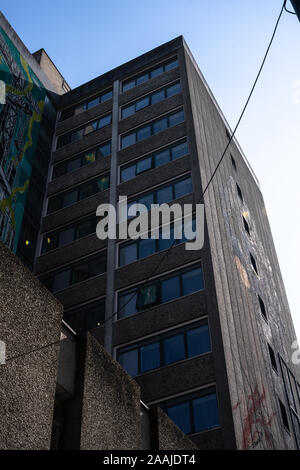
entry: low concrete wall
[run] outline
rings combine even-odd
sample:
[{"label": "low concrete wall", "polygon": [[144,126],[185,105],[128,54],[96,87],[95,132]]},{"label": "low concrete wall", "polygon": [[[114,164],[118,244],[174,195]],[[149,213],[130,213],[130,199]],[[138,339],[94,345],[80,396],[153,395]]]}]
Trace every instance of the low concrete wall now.
[{"label": "low concrete wall", "polygon": [[6,363],[0,366],[0,449],[48,449],[50,445],[56,383],[62,311],[62,306],[2,243],[0,243],[0,340],[6,344]]}]

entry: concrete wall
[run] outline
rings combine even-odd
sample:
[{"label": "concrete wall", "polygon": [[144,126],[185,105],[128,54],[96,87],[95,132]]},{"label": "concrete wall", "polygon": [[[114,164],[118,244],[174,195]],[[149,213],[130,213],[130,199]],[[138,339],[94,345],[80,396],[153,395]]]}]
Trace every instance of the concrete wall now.
[{"label": "concrete wall", "polygon": [[[295,339],[295,335],[262,195],[255,179],[236,142],[232,142],[228,153],[205,196],[205,204],[218,310],[222,334],[235,430],[238,448],[277,449],[294,447],[291,437],[283,428],[278,405],[278,396],[284,402],[283,381],[271,367],[267,343],[273,347],[275,354],[280,353],[289,362],[292,343]],[[219,111],[209,90],[189,51],[185,47],[185,53],[196,144],[202,184],[205,186],[216,165],[228,141],[226,134],[227,125]],[[268,325],[263,318],[259,308],[257,294],[263,298],[268,314]],[[257,276],[250,263],[250,251],[255,258],[259,272]],[[250,228],[250,237],[245,231],[242,220],[242,213],[247,218]],[[236,182],[240,186],[244,199],[242,203],[237,193]],[[234,157],[237,167],[237,172],[231,163],[230,152]]]},{"label": "concrete wall", "polygon": [[70,87],[65,81],[65,80],[52,61],[44,49],[40,49],[40,50],[32,54],[39,64],[41,68],[46,75],[50,81],[56,88],[56,92],[60,95],[66,92],[70,91]]},{"label": "concrete wall", "polygon": [[80,449],[109,450],[113,449],[132,450],[141,448],[140,396],[140,391],[138,386],[125,372],[119,365],[112,360],[95,338],[88,334],[86,348],[82,413],[81,439]]},{"label": "concrete wall", "polygon": [[0,365],[0,449],[48,449],[50,445],[54,401],[60,340],[60,326],[62,314],[62,306],[2,243],[0,246],[0,320],[1,328],[0,339],[6,343],[6,364]]}]

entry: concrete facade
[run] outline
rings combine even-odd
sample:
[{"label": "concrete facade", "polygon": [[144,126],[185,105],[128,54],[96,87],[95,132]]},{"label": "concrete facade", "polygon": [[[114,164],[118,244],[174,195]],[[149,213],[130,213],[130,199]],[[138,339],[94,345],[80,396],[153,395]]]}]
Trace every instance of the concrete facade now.
[{"label": "concrete facade", "polygon": [[[192,434],[191,438],[201,448],[250,449],[295,448],[298,439],[291,429],[287,431],[282,424],[279,400],[289,409],[285,392],[284,380],[274,373],[270,363],[268,344],[290,364],[290,369],[297,377],[299,373],[289,361],[290,348],[295,336],[272,239],[258,182],[235,138],[224,162],[205,196],[205,244],[201,251],[186,251],[183,245],[174,246],[166,258],[164,250],[118,268],[118,242],[108,242],[108,266],[105,274],[55,293],[68,311],[106,298],[105,324],[92,332],[116,358],[120,349],[172,332],[198,321],[208,321],[212,347],[211,352],[139,374],[134,378],[141,388],[141,396],[147,405],[165,404],[179,397],[188,397],[212,388],[217,392],[220,425],[208,431]],[[42,233],[49,233],[96,211],[98,204],[109,201],[115,205],[118,195],[135,196],[184,175],[191,175],[194,191],[175,202],[200,204],[202,192],[225,147],[230,130],[184,40],[180,37],[60,97],[60,108],[74,106],[106,90],[113,89],[113,98],[86,111],[59,122],[56,129],[57,136],[100,116],[112,112],[112,125],[96,131],[53,152],[52,163],[56,165],[109,140],[112,144],[112,155],[53,180],[48,184],[48,196],[53,196],[64,188],[71,188],[104,170],[110,169],[111,179],[110,189],[45,217],[42,222]],[[201,261],[205,289],[150,308],[119,320],[117,298],[120,291],[140,285],[154,270],[156,279]],[[36,258],[36,273],[41,279],[52,271],[99,250],[107,244],[89,236]],[[187,138],[189,151],[184,157],[142,173],[126,182],[119,182],[120,167],[176,142],[183,138]],[[120,143],[122,134],[183,108],[185,117],[183,122],[122,150]],[[182,92],[143,109],[124,119],[119,118],[121,107],[179,79]],[[175,57],[178,61],[178,66],[123,92],[121,83]],[[268,322],[261,315],[258,296],[262,298],[268,312]],[[250,252],[257,262],[259,274],[255,273],[251,264]],[[251,231],[246,233],[242,216],[246,219]],[[241,188],[243,201],[238,197],[236,184]]]}]

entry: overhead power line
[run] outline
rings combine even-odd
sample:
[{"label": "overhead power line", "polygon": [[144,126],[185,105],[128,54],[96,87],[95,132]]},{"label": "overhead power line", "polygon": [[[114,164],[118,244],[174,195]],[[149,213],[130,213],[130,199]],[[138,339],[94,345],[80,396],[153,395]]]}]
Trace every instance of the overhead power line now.
[{"label": "overhead power line", "polygon": [[[278,17],[269,43],[253,85],[247,99],[236,125],[220,158],[217,165],[204,189],[200,198],[200,203],[204,198],[204,196],[208,189],[221,164],[232,141],[248,106],[264,66],[271,47],[278,28],[279,23],[283,13],[286,8],[286,0],[285,0],[282,6]],[[153,278],[163,262],[167,257],[174,246],[177,239],[174,240],[157,265],[143,282],[138,286],[141,287],[145,285]],[[104,321],[101,326],[105,325],[110,320],[121,312],[136,295],[135,292],[121,307]],[[8,358],[6,362],[28,355],[34,352],[37,352],[49,346],[59,343],[60,340],[54,342],[36,349],[31,350],[26,353],[18,355],[14,357]],[[90,331],[96,330],[97,327],[92,330]]]}]

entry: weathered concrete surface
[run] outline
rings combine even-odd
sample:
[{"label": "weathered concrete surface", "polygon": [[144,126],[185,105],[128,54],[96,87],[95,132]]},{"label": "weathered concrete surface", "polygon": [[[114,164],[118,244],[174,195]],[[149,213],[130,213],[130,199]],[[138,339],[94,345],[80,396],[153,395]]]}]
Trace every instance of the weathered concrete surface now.
[{"label": "weathered concrete surface", "polygon": [[103,450],[111,450],[115,449],[126,450],[135,450],[141,448],[140,392],[139,386],[126,373],[106,352],[94,337],[88,334],[86,348],[82,413],[81,442],[80,449]]},{"label": "weathered concrete surface", "polygon": [[0,243],[0,340],[6,343],[6,364],[0,365],[0,449],[48,449],[50,445],[54,401],[55,393],[62,310],[61,305],[4,245]]}]

